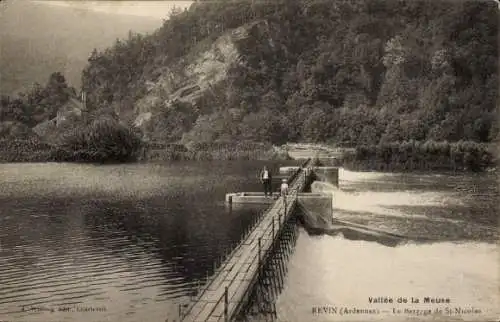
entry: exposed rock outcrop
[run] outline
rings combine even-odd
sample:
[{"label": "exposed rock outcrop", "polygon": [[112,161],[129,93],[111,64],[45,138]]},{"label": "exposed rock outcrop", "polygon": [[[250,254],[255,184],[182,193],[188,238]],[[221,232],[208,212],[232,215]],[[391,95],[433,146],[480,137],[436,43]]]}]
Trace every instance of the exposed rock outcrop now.
[{"label": "exposed rock outcrop", "polygon": [[185,58],[170,66],[165,68],[156,82],[147,82],[148,93],[143,98],[136,102],[135,107],[136,116],[134,124],[139,127],[145,126],[153,118],[155,113],[171,107],[174,102],[188,103],[196,108],[198,101],[206,95],[214,95],[214,87],[228,80],[228,74],[234,66],[246,66],[245,55],[245,49],[250,48],[244,43],[257,41],[267,43],[272,51],[273,44],[268,22],[264,20],[259,20],[226,32],[219,37],[204,50],[202,44],[196,48]]}]

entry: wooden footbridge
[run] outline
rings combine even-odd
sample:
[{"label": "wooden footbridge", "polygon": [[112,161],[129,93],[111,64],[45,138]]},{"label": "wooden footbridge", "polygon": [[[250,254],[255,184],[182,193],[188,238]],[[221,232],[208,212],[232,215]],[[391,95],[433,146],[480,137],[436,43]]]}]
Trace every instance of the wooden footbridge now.
[{"label": "wooden footbridge", "polygon": [[199,293],[184,310],[180,310],[179,314],[182,321],[230,321],[234,320],[247,302],[254,287],[261,276],[263,267],[271,251],[278,240],[297,203],[299,193],[303,192],[309,182],[312,172],[312,159],[308,159],[289,176],[289,195],[280,197],[260,216],[253,228],[246,232],[241,241],[217,270],[212,277],[203,287]]}]

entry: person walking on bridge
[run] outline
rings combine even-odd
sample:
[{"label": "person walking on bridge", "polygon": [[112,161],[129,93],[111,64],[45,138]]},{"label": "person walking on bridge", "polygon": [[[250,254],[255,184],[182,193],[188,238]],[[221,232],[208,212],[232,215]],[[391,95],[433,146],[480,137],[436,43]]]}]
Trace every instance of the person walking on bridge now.
[{"label": "person walking on bridge", "polygon": [[280,187],[280,194],[283,199],[284,209],[287,209],[287,196],[289,192],[289,186],[287,180],[288,179],[283,178],[282,181],[282,183]]},{"label": "person walking on bridge", "polygon": [[265,165],[260,173],[260,181],[262,182],[264,190],[264,194],[266,198],[268,193],[269,193],[269,196],[272,197],[272,187],[271,183],[272,177],[271,170],[270,172],[266,166]]},{"label": "person walking on bridge", "polygon": [[282,183],[280,188],[280,192],[281,196],[287,197],[285,196],[288,195],[289,190],[289,186],[287,180],[288,179],[284,179],[286,178],[282,179]]}]

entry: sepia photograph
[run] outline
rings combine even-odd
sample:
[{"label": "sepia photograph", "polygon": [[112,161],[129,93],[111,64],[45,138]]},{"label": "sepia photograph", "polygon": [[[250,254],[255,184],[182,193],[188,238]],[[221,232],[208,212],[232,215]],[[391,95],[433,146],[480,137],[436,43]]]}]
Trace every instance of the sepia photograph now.
[{"label": "sepia photograph", "polygon": [[498,174],[500,151],[499,56],[500,2],[496,0],[201,0],[184,1],[56,0],[0,0],[0,322],[355,322],[500,321],[500,263],[499,242],[500,186]]}]

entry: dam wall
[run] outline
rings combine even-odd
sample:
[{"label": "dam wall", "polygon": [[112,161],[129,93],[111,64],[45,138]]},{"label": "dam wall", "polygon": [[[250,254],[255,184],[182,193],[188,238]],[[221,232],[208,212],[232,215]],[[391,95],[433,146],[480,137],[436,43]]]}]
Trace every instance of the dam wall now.
[{"label": "dam wall", "polygon": [[332,207],[333,203],[333,193],[309,193],[311,194],[299,196],[297,205],[298,209],[298,214],[302,219],[305,226],[311,229],[324,229],[329,228],[333,221],[333,211]]}]

